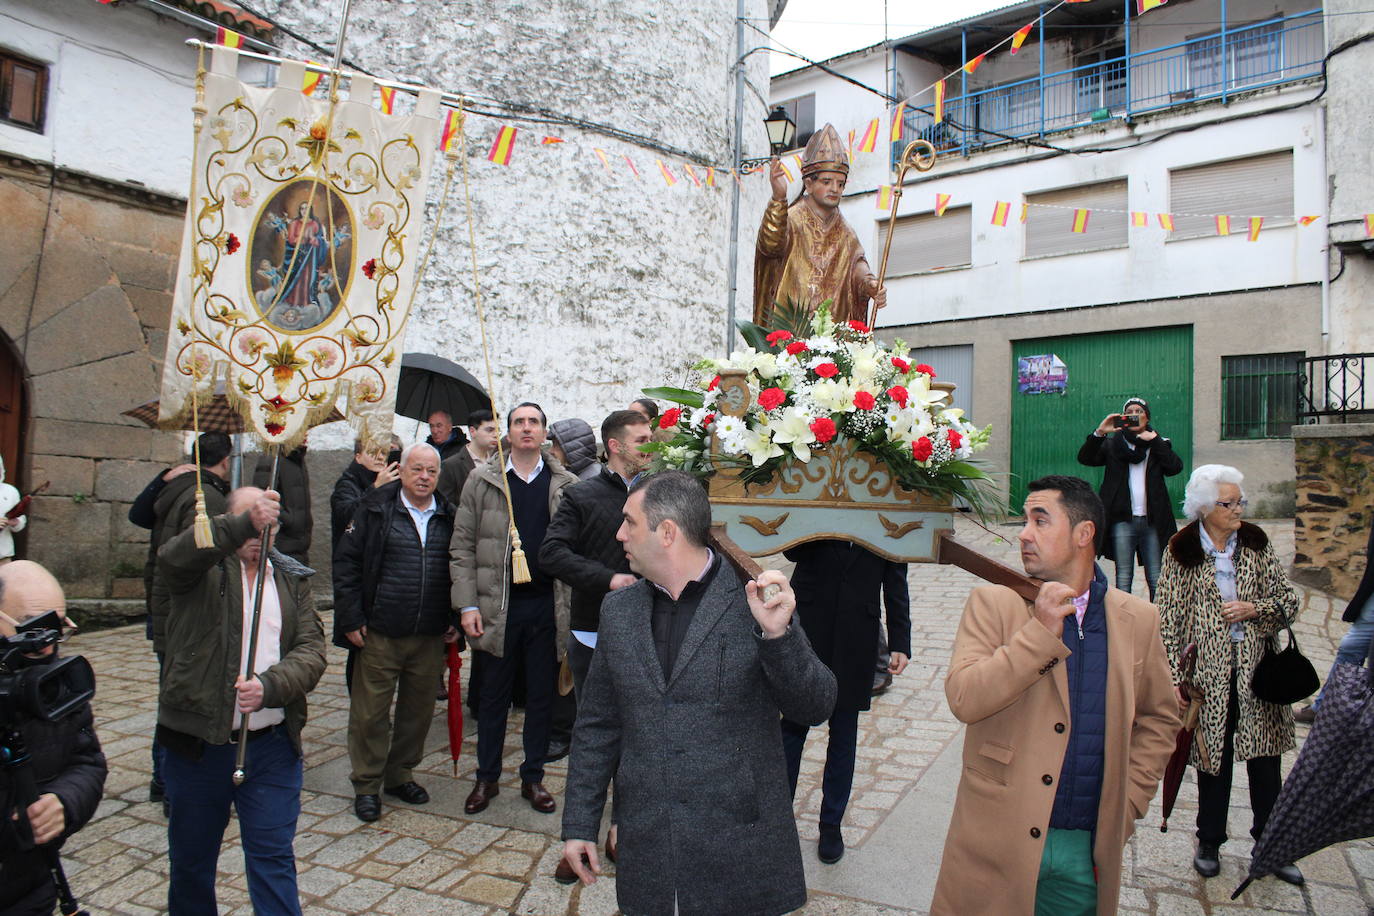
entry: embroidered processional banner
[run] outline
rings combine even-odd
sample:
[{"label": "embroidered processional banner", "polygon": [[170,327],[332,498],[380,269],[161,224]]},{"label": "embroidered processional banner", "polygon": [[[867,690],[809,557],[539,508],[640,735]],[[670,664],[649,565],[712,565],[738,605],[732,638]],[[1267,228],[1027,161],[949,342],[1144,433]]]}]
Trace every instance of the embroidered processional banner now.
[{"label": "embroidered processional banner", "polygon": [[280,65],[276,89],[253,88],[237,79],[237,51],[216,47],[204,79],[204,114],[197,141],[161,394],[160,425],[173,427],[192,410],[192,392],[206,401],[221,389],[244,417],[245,425],[265,442],[290,448],[337,407],[369,444],[384,445],[391,435],[400,352],[422,240],[425,195],[438,134],[439,93],[421,90],[412,114],[390,115],[373,106],[373,79],[348,73],[347,97],[334,87],[319,100],[302,91],[305,65],[289,61]]}]

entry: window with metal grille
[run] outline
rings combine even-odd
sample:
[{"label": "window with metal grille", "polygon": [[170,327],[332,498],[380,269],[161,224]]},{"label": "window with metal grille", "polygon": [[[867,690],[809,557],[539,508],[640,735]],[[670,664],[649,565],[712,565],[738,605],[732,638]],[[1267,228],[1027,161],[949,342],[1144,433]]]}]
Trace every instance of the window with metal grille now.
[{"label": "window with metal grille", "polygon": [[[1030,258],[1126,247],[1128,242],[1127,180],[1121,179],[1026,195],[1027,210],[1025,225],[1025,257]],[[1091,210],[1083,232],[1073,232],[1076,209]],[[1010,220],[1017,220],[1019,208],[1013,203]]]},{"label": "window with metal grille", "polygon": [[815,95],[813,93],[779,103],[775,107],[781,107],[793,121],[796,127],[796,132],[793,144],[794,149],[803,149],[815,131]]},{"label": "window with metal grille", "polygon": [[1303,352],[1222,357],[1222,439],[1247,439],[1288,438],[1296,420],[1299,369],[1305,353]]},{"label": "window with metal grille", "polygon": [[47,78],[47,66],[0,50],[0,120],[8,123],[42,133],[46,104]]},{"label": "window with metal grille", "polygon": [[[971,265],[971,206],[948,207],[942,217],[930,212],[900,217],[896,221],[886,273],[887,278]],[[888,220],[880,224],[879,252],[883,251],[889,227]]]},{"label": "window with metal grille", "polygon": [[1265,216],[1264,228],[1292,224],[1294,208],[1293,152],[1289,149],[1267,154],[1179,169],[1170,170],[1170,210],[1173,215],[1174,229],[1169,235],[1170,241],[1217,235],[1216,215],[1232,215],[1232,231],[1244,233],[1243,217]]}]

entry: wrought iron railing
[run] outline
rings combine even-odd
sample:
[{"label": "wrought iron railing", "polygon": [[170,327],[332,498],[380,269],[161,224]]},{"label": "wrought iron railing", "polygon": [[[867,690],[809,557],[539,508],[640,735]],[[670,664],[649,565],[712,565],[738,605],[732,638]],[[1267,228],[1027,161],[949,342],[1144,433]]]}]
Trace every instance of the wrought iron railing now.
[{"label": "wrought iron railing", "polygon": [[[946,99],[946,123],[936,124],[930,114],[918,111],[905,115],[906,137],[928,139],[941,151],[967,151],[1016,138],[1035,136],[1089,122],[1116,119],[1211,98],[1225,99],[1236,93],[1320,75],[1325,42],[1321,9],[1286,17],[1280,17],[1158,48],[1152,48]],[[894,144],[894,156],[901,153],[902,143]],[[949,89],[957,90],[959,81],[951,79]]]},{"label": "wrought iron railing", "polygon": [[1313,357],[1302,360],[1299,376],[1297,414],[1299,422],[1311,422],[1326,418],[1341,422],[1367,421],[1374,418],[1374,391],[1370,390],[1366,380],[1374,379],[1374,352]]}]

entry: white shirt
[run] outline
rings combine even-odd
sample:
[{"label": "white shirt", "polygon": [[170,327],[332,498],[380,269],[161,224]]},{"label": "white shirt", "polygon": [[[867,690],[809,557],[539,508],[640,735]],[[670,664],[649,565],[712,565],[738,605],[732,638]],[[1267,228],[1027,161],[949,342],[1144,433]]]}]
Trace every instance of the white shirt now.
[{"label": "white shirt", "polygon": [[517,476],[526,483],[530,483],[540,474],[544,467],[544,461],[541,454],[533,470],[528,476],[523,475],[513,464],[513,456],[507,455],[506,468],[507,472],[514,472]]},{"label": "white shirt", "polygon": [[436,511],[437,505],[432,495],[428,507],[423,509],[415,507],[409,500],[403,488],[400,492],[401,500],[417,528],[422,547],[425,545],[429,520],[433,517]]},{"label": "white shirt", "polygon": [[[270,560],[266,567],[257,644],[253,667],[255,673],[267,670],[281,660],[280,647],[282,627],[281,607]],[[241,563],[241,578],[243,595],[240,673],[246,676],[249,644],[251,632],[255,590],[256,586],[250,582],[247,565]],[[257,730],[285,722],[284,709],[279,707],[265,707],[249,714],[248,724],[249,730]]]},{"label": "white shirt", "polygon": [[[1148,453],[1143,460],[1129,465],[1129,486],[1131,495],[1132,511],[1133,516],[1144,517],[1148,515],[1146,489],[1146,470],[1149,460]],[[1145,448],[1144,445],[1131,447]]]}]

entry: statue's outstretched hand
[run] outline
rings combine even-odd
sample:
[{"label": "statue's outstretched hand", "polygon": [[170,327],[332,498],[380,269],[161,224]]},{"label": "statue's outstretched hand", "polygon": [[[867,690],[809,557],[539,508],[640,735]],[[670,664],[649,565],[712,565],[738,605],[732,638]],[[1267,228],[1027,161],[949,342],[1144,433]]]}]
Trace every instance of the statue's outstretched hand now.
[{"label": "statue's outstretched hand", "polygon": [[786,201],[788,186],[787,176],[783,170],[780,158],[775,156],[771,160],[770,179],[773,200]]}]

